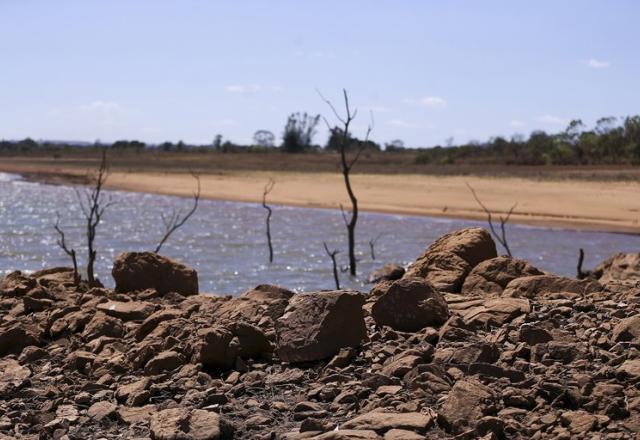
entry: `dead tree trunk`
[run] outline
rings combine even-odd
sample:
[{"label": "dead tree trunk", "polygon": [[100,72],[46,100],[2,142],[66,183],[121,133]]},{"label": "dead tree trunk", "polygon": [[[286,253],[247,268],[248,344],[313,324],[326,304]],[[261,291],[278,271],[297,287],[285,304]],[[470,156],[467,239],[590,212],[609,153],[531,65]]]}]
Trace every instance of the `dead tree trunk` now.
[{"label": "dead tree trunk", "polygon": [[[350,179],[350,173],[353,167],[358,160],[368,141],[369,135],[372,129],[372,124],[368,127],[365,140],[361,141],[352,140],[349,133],[351,123],[355,118],[357,114],[357,109],[352,112],[349,103],[348,95],[346,89],[343,90],[346,117],[341,117],[331,102],[325,98],[320,94],[321,98],[326,102],[342,125],[342,138],[339,146],[340,162],[340,167],[349,199],[351,203],[351,211],[348,219],[345,217],[348,239],[349,269],[352,276],[356,276],[356,268],[357,262],[355,250],[355,232],[359,214],[358,205],[358,201],[353,190]],[[356,152],[350,160],[347,156],[347,151],[351,144],[357,144]],[[325,118],[325,122],[331,132],[331,127]]]},{"label": "dead tree trunk", "polygon": [[275,185],[275,181],[271,178],[266,185],[263,192],[262,205],[267,211],[266,224],[266,233],[269,255],[269,263],[273,263],[273,249],[271,235],[270,220],[272,215],[272,211],[271,207],[266,204],[266,197],[273,189]]},{"label": "dead tree trunk", "polygon": [[370,251],[371,259],[375,261],[376,259],[375,250],[375,246],[378,240],[382,235],[383,234],[379,234],[375,239],[369,241]]},{"label": "dead tree trunk", "polygon": [[101,161],[96,178],[95,185],[92,190],[86,190],[84,193],[84,201],[80,192],[77,192],[81,209],[84,215],[86,222],[87,246],[88,259],[87,260],[87,279],[90,285],[95,284],[94,266],[97,254],[95,247],[96,230],[100,223],[106,209],[112,205],[111,199],[105,200],[103,196],[104,185],[108,176],[108,170],[106,154],[106,148],[102,153]]},{"label": "dead tree trunk", "polygon": [[327,242],[323,242],[323,245],[326,252],[329,257],[331,258],[332,262],[333,275],[335,284],[337,290],[340,290],[340,285],[339,278],[338,267],[336,259],[336,255],[340,252],[338,250],[330,251],[326,243]]},{"label": "dead tree trunk", "polygon": [[517,205],[517,202],[510,208],[505,217],[501,216],[499,217],[500,223],[500,235],[496,230],[493,224],[493,217],[491,212],[481,201],[477,195],[474,189],[467,183],[466,185],[470,190],[474,198],[479,205],[487,215],[487,221],[490,228],[491,233],[496,240],[504,247],[509,257],[512,257],[512,254],[508,244],[505,227],[508,222],[510,217]]},{"label": "dead tree trunk", "polygon": [[182,211],[173,210],[171,216],[167,218],[161,212],[161,218],[165,227],[165,232],[155,249],[154,252],[158,254],[162,247],[172,234],[178,229],[183,226],[196,211],[198,207],[201,190],[200,179],[198,175],[194,173],[191,173],[197,182],[197,189],[193,196],[193,206],[186,214],[182,215]]},{"label": "dead tree trunk", "polygon": [[591,271],[584,271],[583,269],[584,255],[584,251],[581,247],[579,250],[579,255],[577,267],[577,279],[583,279],[587,278],[591,275]]}]

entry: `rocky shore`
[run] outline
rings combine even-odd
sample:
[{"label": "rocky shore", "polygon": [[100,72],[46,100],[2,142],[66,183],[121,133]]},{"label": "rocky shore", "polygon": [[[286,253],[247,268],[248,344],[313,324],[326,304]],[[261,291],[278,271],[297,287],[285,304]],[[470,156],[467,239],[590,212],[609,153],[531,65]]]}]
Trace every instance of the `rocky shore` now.
[{"label": "rocky shore", "polygon": [[0,439],[121,439],[192,440],[237,439],[511,439],[634,439],[640,429],[640,254],[619,254],[599,265],[585,281],[545,273],[526,261],[498,256],[491,236],[481,228],[469,228],[450,233],[434,242],[405,272],[389,266],[368,294],[347,290],[297,294],[275,285],[260,285],[236,298],[199,294],[196,271],[154,253],[122,253],[114,263],[115,290],[74,283],[72,270],[58,267],[28,275],[15,271],[0,281]]}]

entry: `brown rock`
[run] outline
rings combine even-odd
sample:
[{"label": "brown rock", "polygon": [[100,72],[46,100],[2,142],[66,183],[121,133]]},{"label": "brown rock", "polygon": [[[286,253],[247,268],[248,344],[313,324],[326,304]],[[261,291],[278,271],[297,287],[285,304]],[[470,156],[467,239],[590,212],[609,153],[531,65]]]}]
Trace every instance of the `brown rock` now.
[{"label": "brown rock", "polygon": [[377,283],[381,281],[391,281],[399,279],[404,275],[405,269],[401,266],[397,264],[387,263],[383,267],[375,271],[369,276],[368,283]]},{"label": "brown rock", "polygon": [[150,316],[155,311],[155,307],[150,303],[135,301],[124,302],[120,301],[107,301],[109,302],[99,304],[96,308],[101,311],[110,316],[121,319],[123,321],[136,321],[143,320]]},{"label": "brown rock", "polygon": [[24,381],[30,377],[31,373],[30,369],[25,366],[21,366],[16,360],[9,358],[0,359],[0,397],[4,399],[6,397],[15,389],[19,388],[23,385]]},{"label": "brown rock", "polygon": [[194,362],[201,363],[208,368],[221,368],[226,369],[232,367],[239,353],[239,345],[229,346],[234,335],[227,329],[219,326],[197,330],[197,338],[193,345],[193,358]]},{"label": "brown rock", "polygon": [[103,336],[118,338],[122,337],[124,334],[124,328],[121,321],[119,319],[112,317],[98,311],[87,325],[82,335],[88,341]]},{"label": "brown rock", "polygon": [[214,312],[214,316],[219,320],[240,321],[244,321],[264,328],[268,328],[272,330],[276,320],[283,314],[288,304],[289,300],[295,293],[277,286],[263,284],[265,285],[259,285],[237,297],[230,300],[220,305],[218,309]]},{"label": "brown rock", "polygon": [[577,298],[602,290],[602,286],[595,281],[585,280],[579,280],[552,275],[539,275],[518,278],[510,282],[505,289],[503,293],[504,296],[534,299]]},{"label": "brown rock", "polygon": [[178,293],[185,296],[198,294],[198,279],[196,271],[182,264],[152,252],[121,253],[114,262],[112,272],[116,285],[116,291],[124,293],[149,289],[155,289],[162,295],[172,292]]},{"label": "brown rock", "polygon": [[613,329],[612,333],[612,337],[615,342],[627,341],[636,343],[640,343],[640,314],[638,314],[633,316],[626,318],[620,321]]},{"label": "brown rock", "polygon": [[361,415],[344,423],[342,427],[346,429],[363,429],[375,431],[379,433],[383,433],[392,429],[402,429],[420,433],[424,433],[433,425],[434,421],[430,416],[416,412],[402,413],[397,413],[381,411],[372,411]]},{"label": "brown rock", "polygon": [[484,409],[486,404],[493,399],[494,395],[490,388],[473,379],[462,379],[455,383],[448,396],[439,413],[445,423],[447,428],[454,433],[459,433],[469,428],[473,428],[477,422],[482,418]]},{"label": "brown rock", "polygon": [[485,295],[500,294],[507,285],[516,278],[527,276],[544,275],[541,271],[531,265],[526,261],[506,256],[502,256],[483,261],[473,268],[464,281],[461,291],[462,294],[469,295]]},{"label": "brown rock", "polygon": [[439,290],[443,292],[459,292],[465,278],[472,268],[467,261],[453,253],[447,252],[432,252],[427,255],[421,261],[419,266],[412,266],[406,276],[410,276],[423,278],[430,282]]},{"label": "brown rock", "polygon": [[531,312],[531,307],[528,299],[518,298],[500,297],[484,301],[481,306],[471,308],[464,313],[463,318],[465,326],[469,328],[488,328],[494,326],[501,326],[519,316]]},{"label": "brown rock", "polygon": [[319,360],[329,358],[336,354],[343,347],[357,347],[367,336],[362,307],[365,300],[363,295],[355,291],[342,290],[340,291],[324,291],[315,293],[299,294],[292,297],[284,314],[278,319],[276,328],[277,332],[278,352],[280,359],[286,362],[303,362]]},{"label": "brown rock", "polygon": [[624,361],[617,369],[617,373],[634,378],[640,378],[640,358],[636,359],[632,359]]},{"label": "brown rock", "polygon": [[612,281],[636,281],[640,280],[640,253],[619,253],[612,256],[598,265],[593,271],[593,275],[603,284]]},{"label": "brown rock", "polygon": [[165,310],[160,310],[154,313],[144,320],[137,329],[135,334],[136,340],[140,341],[142,340],[157,327],[158,324],[164,321],[172,320],[180,317],[184,314],[182,311],[175,309],[163,309]]},{"label": "brown rock", "polygon": [[372,315],[377,324],[381,326],[386,325],[400,331],[416,331],[429,326],[438,326],[447,321],[449,312],[446,301],[438,291],[429,282],[419,278],[403,278],[388,285],[388,289],[377,299],[372,308]]},{"label": "brown rock", "polygon": [[152,440],[215,440],[231,438],[233,430],[230,425],[224,422],[218,414],[204,410],[197,409],[191,410],[184,408],[173,408],[163,410],[154,414],[151,418],[150,423],[150,432]]},{"label": "brown rock", "polygon": [[114,404],[108,401],[101,401],[95,403],[88,408],[87,413],[88,416],[98,421],[102,421],[104,419],[115,419],[117,416],[117,405]]},{"label": "brown rock", "polygon": [[181,366],[182,366],[183,362],[182,356],[178,353],[174,351],[164,351],[159,353],[151,359],[148,362],[145,367],[145,373],[149,375],[155,375],[164,372],[172,371]]},{"label": "brown rock", "polygon": [[25,347],[34,345],[37,346],[41,343],[39,335],[31,328],[18,322],[5,329],[0,329],[0,356],[4,356],[8,354],[12,354],[19,355]]},{"label": "brown rock", "polygon": [[423,264],[427,261],[429,255],[440,252],[454,254],[462,259],[472,268],[481,262],[496,257],[497,255],[495,244],[488,231],[482,228],[466,228],[451,232],[441,237],[428,247],[426,251],[416,261],[408,270],[406,276],[418,276],[427,271],[422,269]]}]

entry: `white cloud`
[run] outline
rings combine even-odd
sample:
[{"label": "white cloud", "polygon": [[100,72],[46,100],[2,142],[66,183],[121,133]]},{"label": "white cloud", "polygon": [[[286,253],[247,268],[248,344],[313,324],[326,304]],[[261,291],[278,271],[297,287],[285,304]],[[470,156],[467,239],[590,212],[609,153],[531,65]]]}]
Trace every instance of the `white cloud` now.
[{"label": "white cloud", "polygon": [[235,84],[233,85],[229,85],[225,86],[224,90],[228,93],[235,94],[246,95],[253,94],[262,90],[262,86],[258,84],[249,84],[247,85]]},{"label": "white cloud", "polygon": [[416,125],[400,119],[393,119],[386,121],[386,125],[392,126],[400,128],[414,128]]},{"label": "white cloud", "polygon": [[426,96],[418,99],[408,98],[404,100],[405,103],[413,105],[417,105],[428,108],[435,108],[444,107],[447,105],[447,101],[441,97],[435,96]]},{"label": "white cloud", "polygon": [[517,120],[513,120],[510,122],[510,126],[516,128],[521,128],[525,126],[526,125],[524,122]]},{"label": "white cloud", "polygon": [[583,62],[590,67],[596,69],[602,69],[607,68],[611,65],[609,61],[600,60],[593,58],[591,58]]},{"label": "white cloud", "polygon": [[541,116],[537,118],[537,121],[545,124],[567,126],[570,121],[570,119],[547,114]]}]

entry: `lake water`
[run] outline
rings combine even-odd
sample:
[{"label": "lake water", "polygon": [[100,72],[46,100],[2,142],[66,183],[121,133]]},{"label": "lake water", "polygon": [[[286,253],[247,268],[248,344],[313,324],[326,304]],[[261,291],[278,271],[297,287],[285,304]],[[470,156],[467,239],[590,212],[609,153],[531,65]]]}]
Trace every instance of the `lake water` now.
[{"label": "lake water", "polygon": [[[184,227],[176,232],[162,249],[162,253],[193,267],[198,271],[201,291],[225,294],[238,294],[260,283],[273,283],[298,291],[312,291],[334,287],[330,260],[323,248],[323,240],[332,249],[343,250],[337,257],[343,266],[347,263],[346,233],[340,211],[273,206],[272,228],[275,262],[269,265],[265,234],[265,211],[260,204],[202,200],[198,211]],[[71,187],[45,185],[20,180],[18,176],[0,173],[0,275],[16,270],[34,271],[42,268],[70,264],[69,259],[56,244],[57,235],[53,228],[57,212],[61,217],[61,224],[67,232],[67,243],[80,251],[80,264],[85,261],[83,227],[75,192]],[[484,226],[484,222],[414,216],[371,213],[361,214],[357,232],[360,277],[352,279],[345,273],[340,274],[343,286],[368,290],[365,281],[370,272],[386,262],[409,264],[436,238],[455,229],[471,226]],[[110,194],[117,203],[105,214],[97,235],[98,259],[95,270],[105,285],[114,286],[110,273],[112,262],[120,252],[151,250],[156,246],[163,228],[161,213],[191,206],[190,199],[130,192],[114,191]],[[570,276],[575,276],[578,248],[585,248],[585,268],[590,268],[614,252],[639,252],[640,236],[508,225],[508,237],[514,256],[528,260],[539,268]],[[375,262],[371,259],[368,241],[379,235]]]}]

